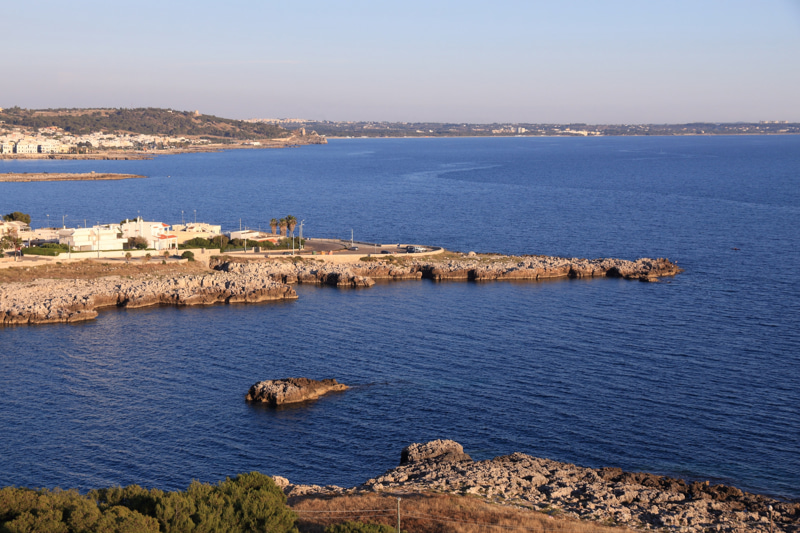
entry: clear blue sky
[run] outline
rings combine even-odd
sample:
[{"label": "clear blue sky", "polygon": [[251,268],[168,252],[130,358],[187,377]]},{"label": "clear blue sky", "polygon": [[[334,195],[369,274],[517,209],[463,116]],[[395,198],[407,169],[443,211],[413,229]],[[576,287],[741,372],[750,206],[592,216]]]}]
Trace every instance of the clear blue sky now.
[{"label": "clear blue sky", "polygon": [[235,118],[299,117],[312,119],[465,122],[557,122],[618,123],[781,120],[800,121],[800,0],[678,0],[422,1],[272,0],[213,2],[203,0],[121,1],[48,1],[4,2],[0,24],[0,107],[167,107]]}]

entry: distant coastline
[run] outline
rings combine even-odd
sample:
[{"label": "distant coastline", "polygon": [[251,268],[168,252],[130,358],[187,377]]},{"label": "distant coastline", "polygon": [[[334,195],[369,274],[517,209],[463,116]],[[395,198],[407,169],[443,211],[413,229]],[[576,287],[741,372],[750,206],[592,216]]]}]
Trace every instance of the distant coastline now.
[{"label": "distant coastline", "polygon": [[93,172],[85,173],[10,173],[4,174],[0,174],[0,182],[27,182],[50,181],[87,181],[116,180],[140,178],[146,178],[148,176],[132,174],[106,173],[97,173]]}]

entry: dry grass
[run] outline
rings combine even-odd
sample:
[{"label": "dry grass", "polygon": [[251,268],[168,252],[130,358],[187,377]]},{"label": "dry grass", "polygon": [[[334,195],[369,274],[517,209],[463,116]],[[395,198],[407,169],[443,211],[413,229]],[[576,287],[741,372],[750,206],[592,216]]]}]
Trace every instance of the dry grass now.
[{"label": "dry grass", "polygon": [[322,533],[328,525],[348,521],[372,522],[395,526],[397,521],[397,497],[401,497],[401,529],[410,533],[477,533],[496,532],[519,533],[526,532],[549,533],[625,533],[633,530],[620,527],[610,527],[558,515],[557,510],[551,515],[520,507],[513,507],[490,503],[476,497],[428,493],[424,494],[370,494],[334,496],[309,495],[290,498],[288,503],[300,518],[298,526],[301,533]]},{"label": "dry grass", "polygon": [[169,262],[161,265],[161,258],[155,257],[146,263],[140,260],[132,260],[129,264],[122,260],[110,260],[103,262],[88,260],[59,264],[54,262],[45,265],[29,267],[21,266],[0,269],[0,283],[26,282],[44,278],[49,279],[93,279],[109,276],[139,277],[156,275],[163,276],[169,276],[204,273],[209,271],[201,262]]}]

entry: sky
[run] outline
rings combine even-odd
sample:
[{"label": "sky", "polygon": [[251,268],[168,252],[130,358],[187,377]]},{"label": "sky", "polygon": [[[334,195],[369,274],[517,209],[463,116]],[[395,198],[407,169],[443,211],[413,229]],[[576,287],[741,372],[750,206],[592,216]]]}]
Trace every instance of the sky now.
[{"label": "sky", "polygon": [[667,123],[784,120],[800,123],[800,0],[573,0],[527,1],[307,0],[300,2],[266,0],[214,2],[203,0],[37,1],[4,3],[0,25],[0,107],[50,108],[113,107],[157,107],[188,110],[230,118],[298,118],[343,121],[592,123]]}]

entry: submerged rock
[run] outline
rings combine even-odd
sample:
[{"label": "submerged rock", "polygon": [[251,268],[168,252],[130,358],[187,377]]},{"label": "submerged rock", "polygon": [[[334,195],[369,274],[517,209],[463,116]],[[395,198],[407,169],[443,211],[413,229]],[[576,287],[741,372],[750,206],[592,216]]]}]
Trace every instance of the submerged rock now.
[{"label": "submerged rock", "polygon": [[332,391],[342,391],[348,389],[346,385],[339,383],[334,379],[315,380],[306,378],[286,378],[275,380],[267,380],[256,383],[250,387],[245,399],[249,401],[267,403],[272,406],[301,402],[316,399],[325,394]]}]

